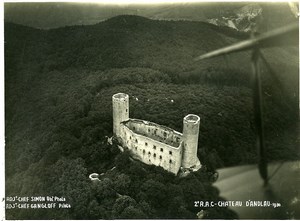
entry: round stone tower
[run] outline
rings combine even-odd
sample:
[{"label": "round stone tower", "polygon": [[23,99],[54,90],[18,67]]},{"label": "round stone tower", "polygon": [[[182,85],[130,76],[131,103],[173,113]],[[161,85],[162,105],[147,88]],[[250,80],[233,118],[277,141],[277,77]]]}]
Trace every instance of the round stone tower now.
[{"label": "round stone tower", "polygon": [[184,168],[190,168],[196,170],[200,168],[201,164],[197,156],[198,140],[200,121],[200,117],[196,115],[190,114],[186,116],[185,116],[183,120],[183,150],[182,161],[181,166]]},{"label": "round stone tower", "polygon": [[117,93],[112,96],[113,117],[113,132],[118,138],[120,135],[120,123],[129,119],[129,97],[127,94],[123,93]]}]

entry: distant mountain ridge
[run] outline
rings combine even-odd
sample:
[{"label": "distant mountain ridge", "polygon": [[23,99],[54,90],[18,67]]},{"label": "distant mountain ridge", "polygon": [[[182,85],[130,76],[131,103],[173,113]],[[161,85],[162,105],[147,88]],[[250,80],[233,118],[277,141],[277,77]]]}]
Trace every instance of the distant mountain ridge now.
[{"label": "distant mountain ridge", "polygon": [[244,3],[240,2],[230,3],[183,3],[155,5],[136,5],[132,4],[126,5],[110,5],[86,3],[87,4],[73,3],[51,3],[5,3],[4,11],[5,17],[5,21],[21,24],[28,26],[45,29],[76,25],[86,25],[98,23],[118,15],[137,15],[157,20],[178,20],[201,21],[210,22],[219,25],[228,26],[243,31],[249,31],[249,18],[258,13],[256,8],[262,16],[262,30],[271,29],[275,27],[282,26],[296,20],[291,11],[287,3]]},{"label": "distant mountain ridge", "polygon": [[258,4],[256,3],[252,3],[254,4],[248,4],[242,7],[232,11],[233,12],[228,15],[217,18],[208,19],[208,22],[220,26],[227,26],[229,27],[240,31],[249,32],[264,19],[262,17],[263,12],[263,8]]},{"label": "distant mountain ridge", "polygon": [[[245,39],[248,35],[226,27],[220,27],[204,22],[178,21],[158,21],[139,16],[127,15],[113,17],[99,24],[84,26],[72,26],[61,28],[46,30],[40,30],[14,24],[10,23],[5,23],[6,52],[18,50],[23,47],[25,55],[28,48],[33,48],[40,51],[39,56],[35,58],[36,54],[22,57],[23,61],[35,59],[40,60],[42,56],[46,56],[45,59],[50,58],[51,62],[43,63],[43,68],[58,69],[62,69],[70,67],[84,67],[88,65],[90,69],[105,69],[111,67],[120,67],[136,65],[153,67],[158,66],[177,68],[176,72],[185,69],[179,64],[191,64],[191,70],[200,65],[193,62],[193,58],[200,53],[208,51],[229,44],[237,39]],[[16,52],[15,57],[7,62],[16,63],[17,56],[22,56],[22,54]],[[179,59],[183,59],[180,63],[172,64]],[[203,63],[200,67],[204,68]],[[167,52],[168,56],[164,56]]]}]

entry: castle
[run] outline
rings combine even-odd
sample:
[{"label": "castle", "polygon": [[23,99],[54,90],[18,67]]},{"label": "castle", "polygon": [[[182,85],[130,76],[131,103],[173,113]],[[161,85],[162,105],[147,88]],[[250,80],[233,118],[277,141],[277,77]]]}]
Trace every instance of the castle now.
[{"label": "castle", "polygon": [[180,169],[183,171],[195,171],[201,168],[201,164],[197,156],[198,140],[200,121],[200,117],[196,115],[190,114],[184,117],[183,122],[183,133],[180,133],[170,128],[147,121],[143,120],[129,118],[129,95],[122,93],[118,93],[112,96],[113,116],[113,131],[115,136],[124,148],[127,148],[131,153],[132,157],[147,164],[159,166],[176,175]]}]

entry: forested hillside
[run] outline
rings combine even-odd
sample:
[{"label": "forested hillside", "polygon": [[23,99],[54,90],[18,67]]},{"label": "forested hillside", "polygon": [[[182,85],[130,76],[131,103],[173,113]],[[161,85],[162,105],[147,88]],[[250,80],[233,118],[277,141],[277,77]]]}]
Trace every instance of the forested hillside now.
[{"label": "forested hillside", "polygon": [[[207,23],[180,21],[156,21],[136,16],[118,16],[98,24],[89,26],[76,26],[47,30],[40,30],[5,22],[5,118],[6,144],[5,149],[6,195],[33,196],[64,196],[73,208],[62,210],[7,210],[7,219],[54,219],[169,218],[194,218],[201,209],[192,207],[194,200],[204,199],[218,200],[218,192],[212,185],[215,169],[228,166],[256,163],[257,159],[254,134],[251,80],[250,53],[243,53],[197,62],[192,61],[196,56],[247,38],[245,34],[225,27],[221,28]],[[161,169],[130,161],[127,153],[120,153],[117,147],[108,143],[106,138],[112,136],[112,111],[111,96],[119,91],[130,95],[130,116],[155,122],[182,131],[182,118],[189,113],[198,114],[201,119],[198,156],[204,166],[200,171],[185,178],[177,178]],[[264,116],[267,152],[269,161],[299,159],[299,149],[296,138],[296,124],[298,105],[298,49],[289,47],[264,50],[264,54],[279,79],[280,84],[272,78],[268,69],[261,62],[263,82]],[[204,218],[236,218],[235,214],[225,208],[205,209]],[[92,172],[105,173],[105,177],[98,186],[91,183],[87,176]]]}]

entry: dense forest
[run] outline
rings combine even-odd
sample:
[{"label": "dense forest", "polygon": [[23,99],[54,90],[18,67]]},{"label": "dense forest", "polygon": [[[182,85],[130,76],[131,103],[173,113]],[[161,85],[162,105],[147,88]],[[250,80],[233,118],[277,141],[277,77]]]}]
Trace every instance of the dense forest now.
[{"label": "dense forest", "polygon": [[[46,30],[41,30],[5,22],[5,158],[6,196],[64,196],[71,205],[72,209],[6,210],[6,219],[69,219],[190,218],[197,218],[196,214],[203,209],[204,218],[235,219],[236,215],[227,208],[194,208],[193,200],[219,200],[219,191],[213,186],[215,170],[222,167],[257,163],[254,130],[251,81],[250,53],[246,52],[194,63],[193,58],[204,53],[247,38],[246,34],[224,27],[219,27],[202,22],[174,21],[156,21],[137,16],[117,16],[99,24],[87,26],[75,26]],[[121,153],[114,142],[112,146],[107,139],[112,136],[112,95],[119,92],[130,94],[130,116],[155,122],[182,131],[182,118],[190,112],[201,117],[198,156],[203,165],[202,169],[184,178],[176,177],[160,168],[132,161],[126,151]],[[296,121],[298,114],[298,49],[290,47],[262,50],[273,71],[261,62],[263,91],[264,119],[268,161],[290,160],[299,159],[299,149],[296,137]],[[87,177],[92,172],[103,173],[100,184],[94,184]]]}]

